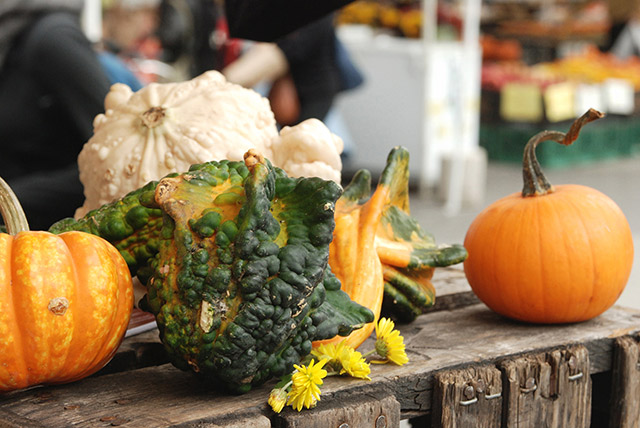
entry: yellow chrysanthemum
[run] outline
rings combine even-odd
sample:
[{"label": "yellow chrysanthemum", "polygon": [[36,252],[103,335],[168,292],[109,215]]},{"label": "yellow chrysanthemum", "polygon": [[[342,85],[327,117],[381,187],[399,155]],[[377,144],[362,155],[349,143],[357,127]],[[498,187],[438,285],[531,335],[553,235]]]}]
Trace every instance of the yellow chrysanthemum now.
[{"label": "yellow chrysanthemum", "polygon": [[340,354],[346,345],[345,339],[337,345],[333,343],[323,344],[312,350],[311,353],[312,355],[317,357],[320,359],[325,358],[331,360],[338,360]]},{"label": "yellow chrysanthemum", "polygon": [[284,407],[286,403],[287,397],[287,393],[285,388],[276,388],[271,391],[268,401],[268,403],[276,413],[280,413]]},{"label": "yellow chrysanthemum", "polygon": [[406,364],[409,360],[405,351],[405,346],[403,338],[397,330],[394,330],[395,325],[392,320],[385,318],[381,318],[376,326],[376,337],[375,350],[383,359],[390,361],[397,365],[401,365]]},{"label": "yellow chrysanthemum", "polygon": [[334,372],[338,372],[342,368],[340,360],[340,356],[348,347],[345,340],[344,340],[337,344],[331,343],[327,344],[323,344],[312,350],[311,354],[319,359],[327,360],[325,365],[330,371]]},{"label": "yellow chrysanthemum", "polygon": [[338,357],[342,367],[340,374],[346,373],[352,377],[370,380],[369,375],[371,371],[369,365],[360,352],[356,351],[352,348],[346,347]]},{"label": "yellow chrysanthemum", "polygon": [[308,366],[300,365],[294,365],[296,370],[292,376],[292,385],[291,390],[288,395],[287,405],[290,405],[297,410],[300,411],[302,407],[311,408],[316,402],[320,400],[320,390],[318,386],[323,384],[323,379],[328,373],[322,368],[327,361],[326,359],[320,359],[317,364],[312,359]]}]

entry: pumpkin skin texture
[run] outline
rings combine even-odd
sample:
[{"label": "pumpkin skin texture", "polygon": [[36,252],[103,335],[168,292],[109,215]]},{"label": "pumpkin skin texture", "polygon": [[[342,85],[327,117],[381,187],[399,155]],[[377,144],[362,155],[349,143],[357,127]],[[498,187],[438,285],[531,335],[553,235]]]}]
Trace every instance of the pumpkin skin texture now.
[{"label": "pumpkin skin texture", "polygon": [[[590,187],[575,185],[544,186],[536,191],[528,177],[533,177],[536,184],[546,183],[535,157],[525,156],[525,163],[538,168],[532,175],[528,176],[533,170],[525,168],[525,185],[523,193],[514,193],[491,204],[477,216],[468,229],[464,243],[469,255],[464,264],[465,274],[475,294],[492,310],[507,317],[528,322],[552,324],[584,321],[598,316],[615,303],[628,281],[633,261],[633,242],[628,222],[621,210],[609,197]],[[555,134],[549,139],[569,145],[576,137],[581,124],[567,134]]]},{"label": "pumpkin skin texture", "polygon": [[465,273],[474,292],[491,309],[510,318],[537,323],[562,323],[588,320],[601,314],[613,304],[622,292],[630,275],[633,258],[633,247],[631,231],[623,213],[611,199],[594,189],[577,185],[556,186],[555,192],[543,196],[524,198],[517,192],[496,202],[479,214],[469,228],[464,244],[470,254],[464,264]]},{"label": "pumpkin skin texture", "polygon": [[102,238],[81,232],[69,232],[59,235],[41,231],[24,231],[14,235],[0,234],[0,338],[0,391],[10,391],[41,384],[58,384],[76,381],[96,372],[112,358],[124,337],[133,305],[133,292],[131,276],[124,260],[117,250]]}]

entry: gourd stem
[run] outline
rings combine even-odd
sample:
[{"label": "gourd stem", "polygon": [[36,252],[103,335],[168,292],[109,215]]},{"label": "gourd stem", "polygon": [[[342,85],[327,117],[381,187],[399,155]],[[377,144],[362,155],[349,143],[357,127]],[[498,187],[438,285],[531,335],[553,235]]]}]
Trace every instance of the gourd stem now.
[{"label": "gourd stem", "polygon": [[590,110],[574,121],[570,129],[566,134],[558,131],[543,131],[537,134],[529,140],[524,149],[523,164],[523,178],[524,184],[522,192],[523,197],[542,195],[553,192],[553,187],[548,181],[542,171],[536,156],[535,150],[538,144],[544,141],[553,141],[567,146],[572,144],[578,137],[580,130],[585,124],[604,117],[604,114],[594,109],[588,109]]},{"label": "gourd stem", "polygon": [[157,107],[151,107],[140,116],[143,124],[148,128],[151,129],[163,123],[163,120],[166,114],[165,108],[155,106]]},{"label": "gourd stem", "polygon": [[29,227],[26,216],[15,194],[7,183],[0,177],[0,213],[4,221],[8,234],[15,235],[22,231],[28,231]]}]

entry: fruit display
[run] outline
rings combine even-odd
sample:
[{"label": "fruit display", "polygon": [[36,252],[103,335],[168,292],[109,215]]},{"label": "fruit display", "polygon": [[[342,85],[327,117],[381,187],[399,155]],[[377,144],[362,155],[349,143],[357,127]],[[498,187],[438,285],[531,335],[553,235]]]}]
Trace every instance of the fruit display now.
[{"label": "fruit display", "polygon": [[62,384],[82,379],[98,371],[111,360],[124,337],[133,307],[133,289],[131,276],[125,262],[116,249],[100,237],[82,232],[72,231],[58,235],[43,231],[29,231],[24,213],[10,187],[0,178],[0,210],[9,233],[0,233],[0,335],[0,391],[10,391],[43,384]]},{"label": "fruit display", "polygon": [[623,59],[609,53],[601,52],[596,46],[590,46],[580,54],[572,55],[550,62],[538,64],[537,68],[551,76],[561,79],[580,82],[597,83],[601,83],[608,79],[622,79],[630,83],[636,91],[640,91],[640,58],[633,56]]},{"label": "fruit display", "polygon": [[480,43],[482,51],[482,58],[484,62],[520,61],[522,58],[522,47],[521,43],[514,39],[502,39],[489,34],[482,34],[480,37]]},{"label": "fruit display", "polygon": [[601,118],[602,114],[592,109],[575,121],[568,132],[544,131],[531,138],[524,149],[523,169],[524,183],[522,192],[512,194],[492,203],[477,216],[469,227],[463,244],[470,254],[464,263],[465,274],[474,292],[489,307],[502,315],[522,321],[550,324],[585,321],[598,316],[614,304],[626,286],[633,262],[633,241],[628,221],[614,201],[594,188],[578,185],[551,185],[542,172],[535,155],[535,148],[540,142],[551,141],[570,146],[577,138],[581,127],[588,122]]},{"label": "fruit display", "polygon": [[518,61],[501,61],[497,62],[487,62],[483,63],[481,71],[481,85],[484,90],[499,91],[506,85],[510,83],[515,83],[528,84],[536,86],[542,90],[551,85],[566,80],[561,76],[555,75],[543,68],[530,66]]},{"label": "fruit display", "polygon": [[520,61],[485,61],[482,66],[481,83],[483,90],[499,91],[507,84],[516,83],[536,86],[542,91],[554,84],[568,82],[578,85],[580,84],[595,85],[603,83],[610,79],[619,79],[627,82],[635,92],[640,91],[640,58],[633,56],[626,59],[621,59],[611,54],[602,52],[592,45],[580,53],[557,59],[551,62],[544,62],[533,65],[527,65]]},{"label": "fruit display", "polygon": [[[412,0],[359,0],[342,7],[335,20],[337,25],[366,25],[379,30],[388,32],[399,37],[414,38],[420,38],[422,33],[423,19],[422,6],[420,2]],[[437,11],[438,24],[442,29],[451,28],[455,38],[460,34],[462,23],[457,10],[448,4],[440,4]]]}]

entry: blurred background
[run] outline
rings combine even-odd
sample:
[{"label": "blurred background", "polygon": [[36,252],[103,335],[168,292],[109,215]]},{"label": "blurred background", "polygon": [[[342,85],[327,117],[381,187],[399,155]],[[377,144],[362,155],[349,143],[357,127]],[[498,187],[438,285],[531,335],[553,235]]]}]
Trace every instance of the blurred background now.
[{"label": "blurred background", "polygon": [[[521,165],[523,146],[535,133],[549,128],[566,132],[573,120],[591,107],[606,113],[606,118],[587,126],[574,146],[565,147],[552,143],[541,144],[536,153],[552,184],[585,184],[606,193],[622,208],[630,223],[636,245],[640,240],[640,92],[640,18],[638,1],[538,0],[357,0],[337,12],[333,18],[335,32],[361,79],[354,85],[336,92],[324,122],[344,140],[343,173],[345,182],[361,167],[379,175],[390,148],[400,144],[411,152],[411,212],[440,243],[461,243],[474,216],[494,200],[522,189]],[[230,39],[219,13],[220,3],[213,0],[87,0],[83,20],[86,32],[98,49],[116,56],[143,84],[187,79],[206,69],[227,67],[256,45],[252,41]],[[640,257],[637,249],[632,277],[618,304],[640,308]],[[250,85],[267,96],[274,81],[261,79]]]}]

